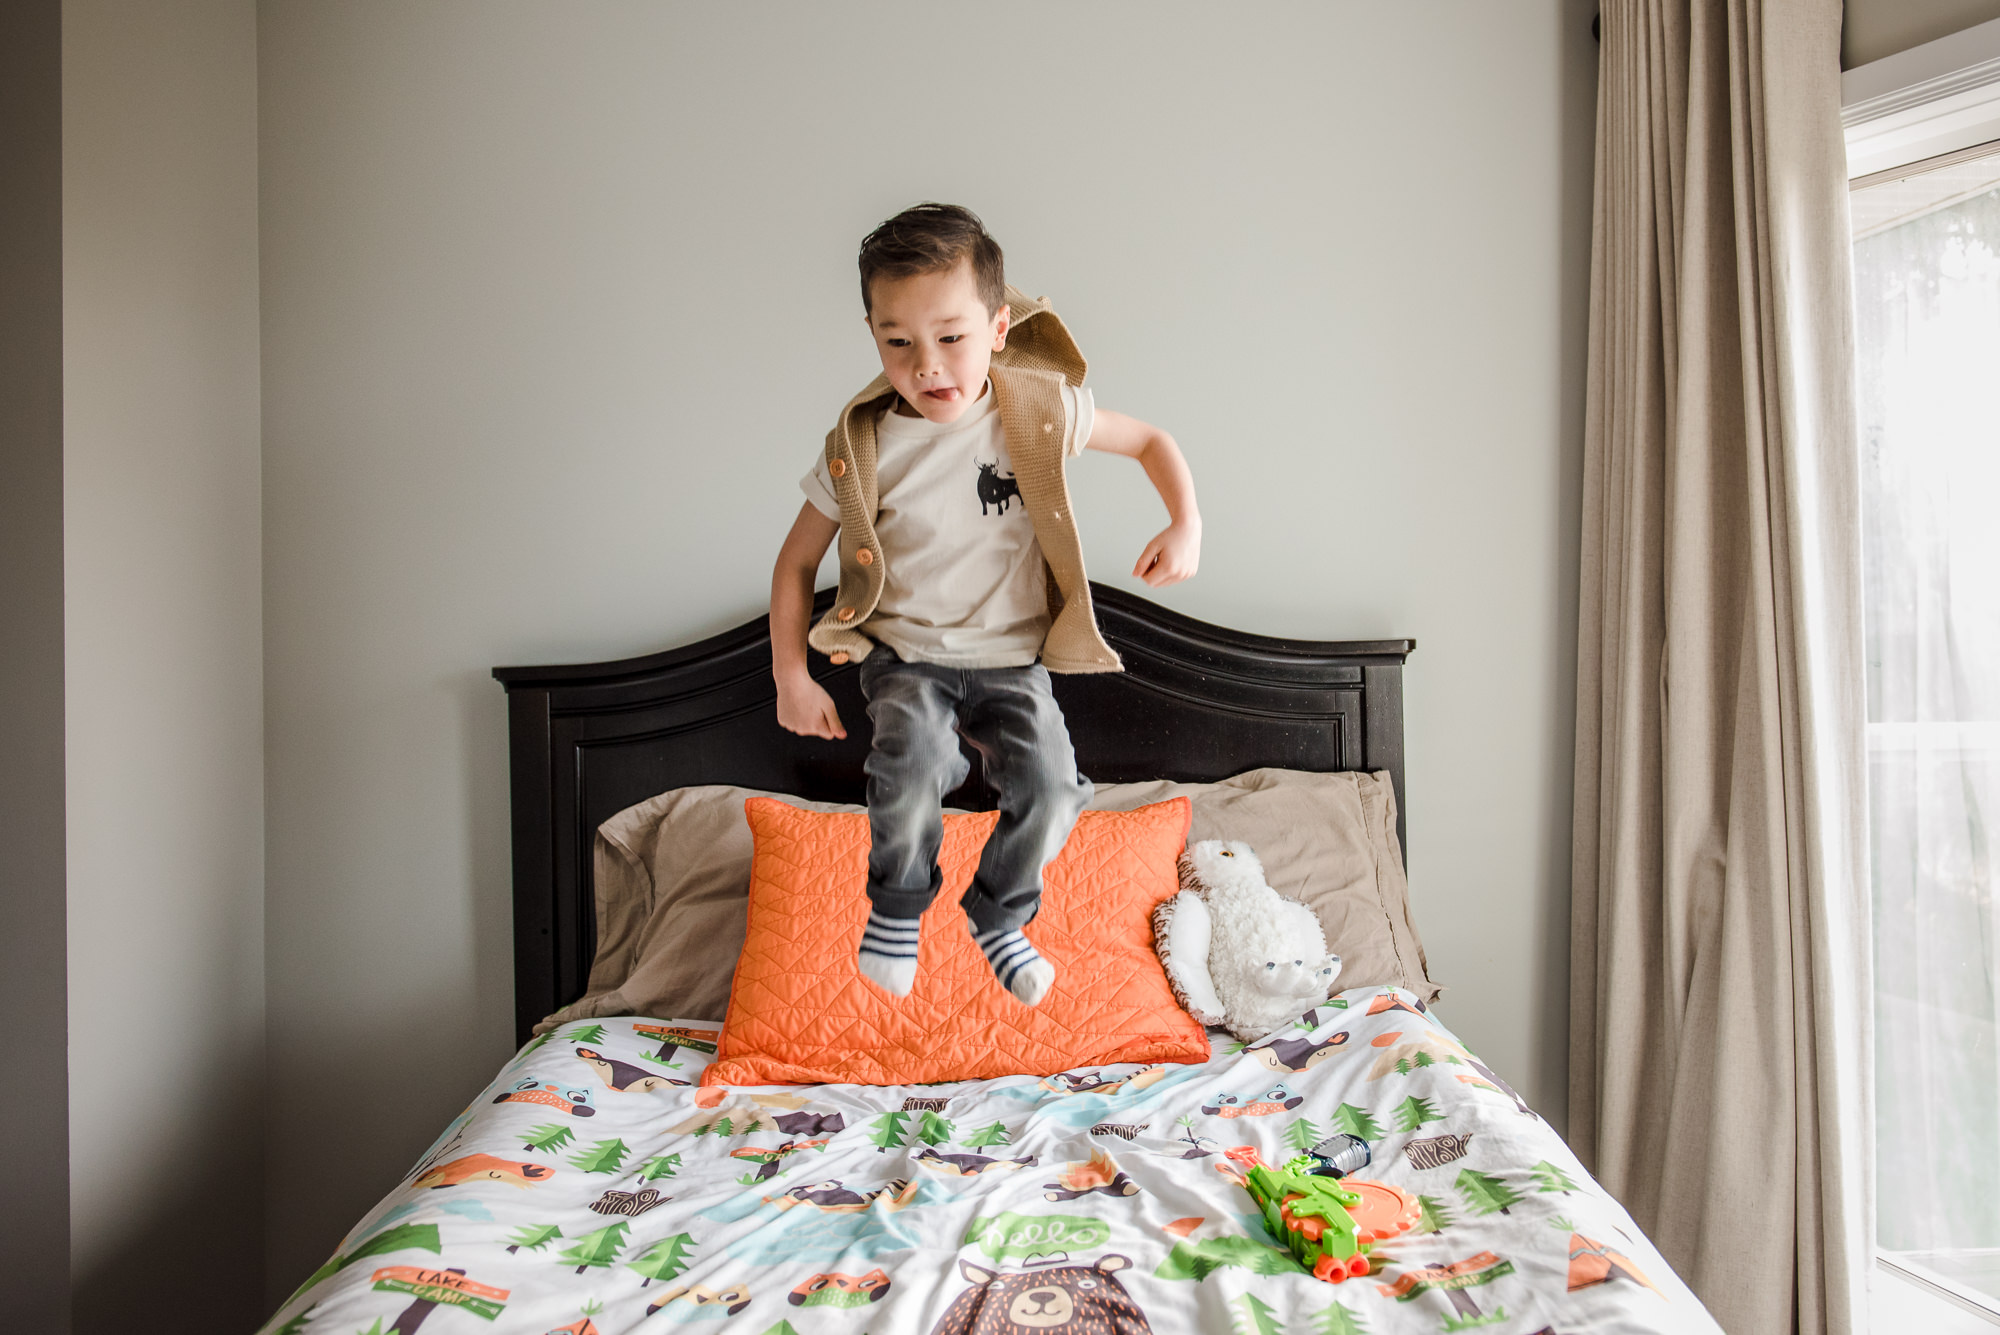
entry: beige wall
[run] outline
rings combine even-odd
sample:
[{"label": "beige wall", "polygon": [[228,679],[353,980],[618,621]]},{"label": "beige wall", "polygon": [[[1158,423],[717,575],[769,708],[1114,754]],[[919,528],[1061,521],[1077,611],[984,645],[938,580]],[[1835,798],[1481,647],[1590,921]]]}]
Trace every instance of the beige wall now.
[{"label": "beige wall", "polygon": [[1845,0],[1842,40],[1842,67],[1849,68],[1865,64],[2000,16],[2000,0]]},{"label": "beige wall", "polygon": [[[831,412],[872,371],[851,270],[857,238],[896,207],[932,196],[983,211],[1022,284],[1055,297],[1091,355],[1099,402],[1169,426],[1193,460],[1208,523],[1202,575],[1162,600],[1197,616],[1279,635],[1417,638],[1408,680],[1412,883],[1450,1022],[1546,1110],[1562,1109],[1573,593],[1594,67],[1589,4],[1134,4],[931,7],[914,26],[904,5],[354,2],[261,9],[269,985],[276,1165],[310,1145],[319,1170],[269,1179],[273,1297],[316,1263],[508,1054],[510,985],[505,713],[491,665],[635,654],[715,631],[761,611],[772,557]],[[1135,467],[1095,455],[1075,468],[1093,571],[1117,584],[1161,515]]]},{"label": "beige wall", "polygon": [[244,1330],[260,1319],[264,1077],[259,435],[255,10],[251,0],[67,0],[63,7],[64,568],[66,588],[71,1233],[76,1330]]}]

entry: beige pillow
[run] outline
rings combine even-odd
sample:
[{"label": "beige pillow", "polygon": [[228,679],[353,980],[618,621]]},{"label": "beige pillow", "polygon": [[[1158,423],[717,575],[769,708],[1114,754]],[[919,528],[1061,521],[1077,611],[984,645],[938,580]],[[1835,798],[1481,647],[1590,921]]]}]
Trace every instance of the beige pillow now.
[{"label": "beige pillow", "polygon": [[1317,773],[1273,768],[1254,770],[1217,783],[1146,782],[1098,785],[1092,808],[1125,810],[1186,794],[1194,804],[1189,843],[1211,838],[1245,841],[1255,850],[1274,889],[1311,906],[1320,918],[1329,948],[1343,958],[1337,988],[1392,985],[1408,989],[1429,1004],[1443,989],[1428,977],[1425,955],[1409,909],[1407,884],[1397,835],[1394,792],[1388,772]]},{"label": "beige pillow", "polygon": [[[740,787],[709,785],[672,790],[618,813],[599,827],[593,851],[598,948],[584,996],[537,1025],[537,1033],[567,1021],[620,1014],[722,1021],[744,935],[753,840],[742,807],[750,796],[771,796],[811,811],[858,811],[855,805],[817,802]],[[1397,985],[1430,1002],[1442,991],[1427,975],[1423,951],[1411,918],[1395,825],[1395,802],[1388,775],[1262,769],[1216,783],[1149,782],[1099,785],[1091,809],[1129,810],[1180,795],[1193,799],[1190,842],[1208,838],[1244,839],[1257,851],[1273,887],[1310,905],[1319,914],[1330,948],[1344,959],[1338,987]]]},{"label": "beige pillow", "polygon": [[535,1027],[538,1033],[570,1020],[622,1014],[718,1021],[724,1018],[736,962],[745,937],[748,887],[754,842],[743,809],[748,797],[773,796],[809,811],[862,811],[858,805],[816,802],[734,786],[706,785],[671,790],[620,812],[599,826],[593,848],[598,945],[585,994]]}]

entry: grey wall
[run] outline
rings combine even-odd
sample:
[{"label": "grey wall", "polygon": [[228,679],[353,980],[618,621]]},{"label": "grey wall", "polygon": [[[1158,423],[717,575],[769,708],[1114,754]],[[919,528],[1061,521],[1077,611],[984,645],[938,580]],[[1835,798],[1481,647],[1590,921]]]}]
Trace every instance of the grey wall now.
[{"label": "grey wall", "polygon": [[[1585,0],[1481,3],[931,7],[914,27],[902,5],[354,2],[261,10],[268,957],[274,1164],[310,1144],[322,1172],[270,1175],[272,1298],[323,1256],[510,1050],[505,715],[490,665],[636,654],[715,631],[762,610],[771,560],[830,414],[873,369],[851,270],[857,238],[898,206],[932,196],[974,205],[1007,247],[1012,276],[1057,300],[1090,354],[1099,402],[1170,427],[1192,458],[1208,524],[1202,574],[1162,600],[1195,615],[1277,635],[1417,637],[1408,693],[1412,886],[1450,1021],[1545,1109],[1562,1108],[1573,593],[1595,57]],[[1093,455],[1074,469],[1093,572],[1118,584],[1162,516],[1136,467]]]},{"label": "grey wall", "polygon": [[0,1330],[68,1330],[68,1080],[66,1047],[63,698],[61,0],[20,0],[0,7],[0,237],[0,480],[0,699],[7,702],[8,722],[0,731],[0,1016],[0,1059],[17,1093],[0,1101],[0,1140],[8,1149],[4,1206],[0,1214]]},{"label": "grey wall", "polygon": [[263,1030],[262,727],[255,11],[251,0],[68,0],[63,7],[64,568],[66,587],[71,1242],[77,1331],[246,1330],[261,1319]]},{"label": "grey wall", "polygon": [[1844,69],[1874,61],[2000,16],[2000,0],[1845,0],[1842,39],[1842,65]]}]

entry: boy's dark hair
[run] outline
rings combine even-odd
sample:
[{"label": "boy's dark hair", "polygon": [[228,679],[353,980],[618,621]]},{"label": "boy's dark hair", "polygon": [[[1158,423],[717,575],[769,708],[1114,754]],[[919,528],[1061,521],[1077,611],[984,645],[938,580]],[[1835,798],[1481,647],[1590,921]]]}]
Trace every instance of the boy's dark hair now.
[{"label": "boy's dark hair", "polygon": [[975,214],[962,206],[927,202],[910,207],[878,226],[864,238],[859,251],[859,269],[865,309],[872,313],[872,281],[878,277],[901,278],[953,269],[962,260],[971,260],[976,290],[991,316],[1006,302],[1003,252]]}]

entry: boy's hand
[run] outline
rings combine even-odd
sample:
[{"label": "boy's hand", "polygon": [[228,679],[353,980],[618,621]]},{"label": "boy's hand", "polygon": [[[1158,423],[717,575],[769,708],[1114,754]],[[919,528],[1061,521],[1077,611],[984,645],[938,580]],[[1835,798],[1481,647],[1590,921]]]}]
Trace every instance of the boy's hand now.
[{"label": "boy's hand", "polygon": [[1173,522],[1147,544],[1133,569],[1133,575],[1155,589],[1174,584],[1195,575],[1198,564],[1201,530],[1192,477],[1178,445],[1168,433],[1127,415],[1099,408],[1085,448],[1121,455],[1138,461],[1157,490]]},{"label": "boy's hand", "polygon": [[782,727],[796,734],[831,740],[846,739],[846,733],[830,695],[812,677],[803,675],[797,678],[780,680],[778,685],[777,717]]},{"label": "boy's hand", "polygon": [[1134,567],[1133,574],[1151,587],[1158,588],[1178,583],[1194,575],[1198,566],[1200,543],[1200,527],[1198,522],[1180,521],[1169,526],[1149,542]]}]

